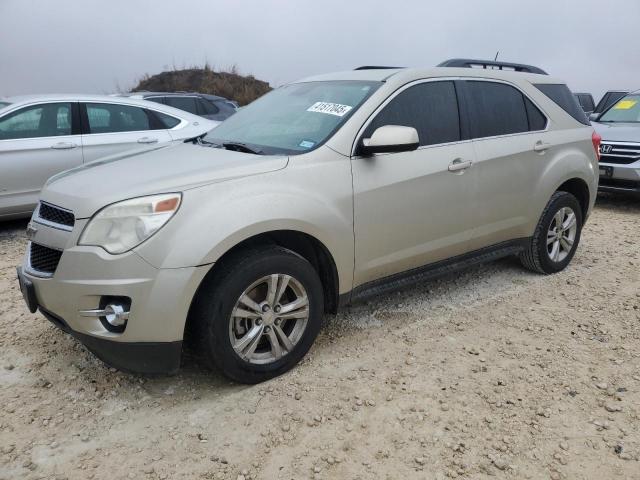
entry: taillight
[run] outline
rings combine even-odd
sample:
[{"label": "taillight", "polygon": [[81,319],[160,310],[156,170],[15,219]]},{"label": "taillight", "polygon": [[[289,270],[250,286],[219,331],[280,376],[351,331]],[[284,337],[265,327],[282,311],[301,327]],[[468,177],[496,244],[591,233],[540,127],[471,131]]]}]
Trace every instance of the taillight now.
[{"label": "taillight", "polygon": [[594,130],[592,134],[592,141],[594,149],[596,153],[597,160],[599,161],[600,159],[600,146],[602,138],[598,133]]}]

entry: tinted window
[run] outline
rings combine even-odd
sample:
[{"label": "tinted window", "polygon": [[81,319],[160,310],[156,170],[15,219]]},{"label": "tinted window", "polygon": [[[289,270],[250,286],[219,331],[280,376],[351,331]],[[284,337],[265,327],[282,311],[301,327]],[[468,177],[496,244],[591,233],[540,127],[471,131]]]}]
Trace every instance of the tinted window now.
[{"label": "tinted window", "polygon": [[529,128],[530,131],[535,131],[544,130],[547,124],[547,120],[543,113],[531,102],[528,98],[524,97],[525,105],[527,113]]},{"label": "tinted window", "polygon": [[200,115],[213,115],[219,113],[219,108],[211,102],[201,98],[198,98],[197,101]]},{"label": "tinted window", "polygon": [[152,130],[148,112],[141,108],[132,106],[116,104],[110,104],[88,103],[86,107],[89,126],[89,133],[103,133]]},{"label": "tinted window", "polygon": [[164,128],[170,129],[174,127],[179,124],[181,120],[172,116],[156,111],[154,111],[155,116],[157,117],[162,124]]},{"label": "tinted window", "polygon": [[567,86],[563,84],[535,84],[536,87],[559,106],[575,119],[581,123],[589,126],[589,122],[584,112]]},{"label": "tinted window", "polygon": [[397,125],[413,127],[418,131],[420,145],[430,145],[457,141],[461,139],[458,105],[454,83],[449,81],[423,83],[411,87],[398,94],[375,118],[370,124],[364,134],[365,139],[370,137],[377,128],[387,125]]},{"label": "tinted window", "polygon": [[147,97],[149,98],[145,98],[145,100],[161,104],[163,104],[165,103],[163,97]]},{"label": "tinted window", "polygon": [[[529,131],[529,117],[523,94],[515,88],[509,85],[484,81],[467,81],[467,86],[469,97],[469,108],[472,133],[475,138],[487,137],[525,132]],[[534,111],[531,117],[535,117]]]},{"label": "tinted window", "polygon": [[71,135],[71,124],[72,120],[71,107],[71,103],[52,103],[27,107],[7,115],[0,120],[0,140],[5,139],[13,139]]},{"label": "tinted window", "polygon": [[165,98],[166,104],[179,109],[189,112],[198,116],[198,112],[195,97],[175,97],[171,96]]}]

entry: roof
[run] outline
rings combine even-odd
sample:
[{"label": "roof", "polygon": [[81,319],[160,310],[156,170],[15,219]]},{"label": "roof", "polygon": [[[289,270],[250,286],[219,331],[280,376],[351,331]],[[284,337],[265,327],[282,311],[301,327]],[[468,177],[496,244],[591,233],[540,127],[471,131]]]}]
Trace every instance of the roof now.
[{"label": "roof", "polygon": [[392,80],[398,83],[404,83],[419,79],[435,77],[476,77],[512,81],[525,80],[531,83],[566,83],[548,75],[492,69],[444,67],[432,67],[430,68],[405,68],[391,69],[385,68],[377,69],[351,70],[308,77],[293,83],[320,81],[342,80],[373,81],[383,82]]}]

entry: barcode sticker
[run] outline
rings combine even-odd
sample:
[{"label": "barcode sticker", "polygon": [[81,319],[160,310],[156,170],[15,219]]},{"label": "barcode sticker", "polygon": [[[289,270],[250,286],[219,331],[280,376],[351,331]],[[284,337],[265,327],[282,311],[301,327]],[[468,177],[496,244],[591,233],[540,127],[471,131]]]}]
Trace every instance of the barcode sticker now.
[{"label": "barcode sticker", "polygon": [[334,103],[326,102],[316,102],[306,110],[310,112],[323,113],[333,115],[341,117],[348,113],[353,107],[351,106]]}]

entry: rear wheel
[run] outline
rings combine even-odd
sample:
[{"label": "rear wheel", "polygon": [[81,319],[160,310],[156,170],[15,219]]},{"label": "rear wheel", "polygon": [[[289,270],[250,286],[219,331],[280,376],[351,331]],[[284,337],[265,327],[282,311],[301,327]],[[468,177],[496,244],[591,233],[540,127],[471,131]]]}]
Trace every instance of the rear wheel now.
[{"label": "rear wheel", "polygon": [[323,310],[323,290],[318,274],[308,261],[290,250],[274,246],[245,251],[226,260],[224,265],[200,289],[194,310],[199,350],[209,365],[218,369],[229,378],[244,383],[257,383],[279,375],[294,367],[307,352],[318,334],[321,323]]},{"label": "rear wheel", "polygon": [[577,199],[570,193],[559,191],[554,194],[545,208],[528,247],[520,256],[521,262],[526,268],[540,273],[549,274],[561,271],[569,264],[574,255],[580,240],[583,219],[580,205]]}]

